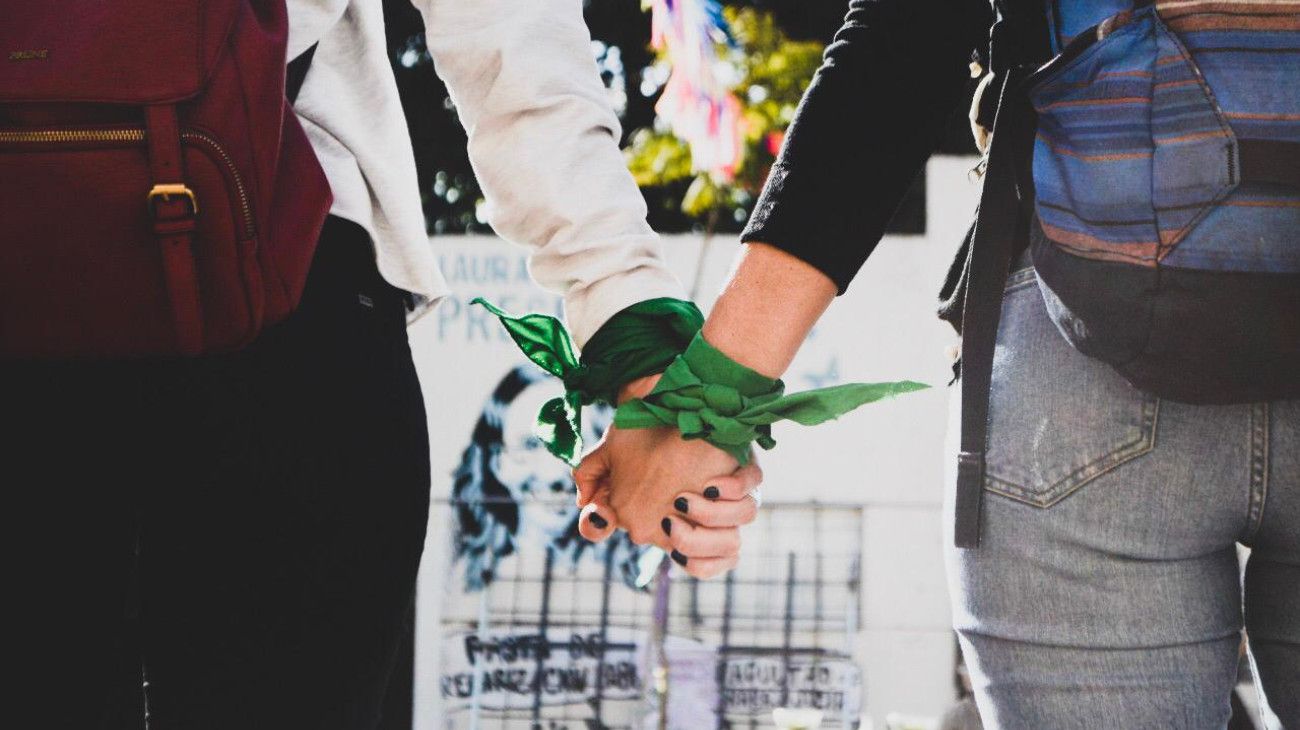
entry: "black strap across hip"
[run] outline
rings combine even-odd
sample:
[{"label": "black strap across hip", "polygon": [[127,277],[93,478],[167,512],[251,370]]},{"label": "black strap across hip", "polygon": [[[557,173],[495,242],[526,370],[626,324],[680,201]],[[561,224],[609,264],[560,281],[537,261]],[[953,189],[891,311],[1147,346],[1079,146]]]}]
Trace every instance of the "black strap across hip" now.
[{"label": "black strap across hip", "polygon": [[988,421],[993,359],[1001,313],[1002,294],[1015,251],[1024,248],[1016,245],[1028,235],[1032,198],[1029,162],[1031,158],[1035,115],[1023,85],[1028,73],[1024,68],[1011,68],[1003,74],[976,225],[972,239],[962,323],[961,415],[955,511],[955,545],[966,548],[978,547],[980,535],[981,506],[989,425]]}]

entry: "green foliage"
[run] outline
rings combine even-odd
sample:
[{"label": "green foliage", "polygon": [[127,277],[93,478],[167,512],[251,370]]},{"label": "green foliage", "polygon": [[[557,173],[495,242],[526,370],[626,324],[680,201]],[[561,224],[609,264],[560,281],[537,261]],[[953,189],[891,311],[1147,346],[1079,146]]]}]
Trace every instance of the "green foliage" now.
[{"label": "green foliage", "polygon": [[686,144],[669,132],[656,130],[649,128],[641,128],[632,133],[628,165],[638,186],[645,187],[663,185],[692,176],[690,151]]},{"label": "green foliage", "polygon": [[[688,143],[662,128],[642,128],[633,132],[627,154],[629,167],[642,188],[668,187],[690,178],[680,205],[684,214],[699,220],[731,219],[740,223],[748,217],[749,207],[761,188],[797,106],[821,61],[822,43],[789,40],[771,13],[748,8],[727,7],[723,9],[737,43],[737,47],[719,46],[720,59],[734,68],[733,77],[739,79],[732,89],[742,105],[743,152],[734,179],[726,180],[705,172],[693,172]],[[658,63],[667,63],[661,54]]]}]

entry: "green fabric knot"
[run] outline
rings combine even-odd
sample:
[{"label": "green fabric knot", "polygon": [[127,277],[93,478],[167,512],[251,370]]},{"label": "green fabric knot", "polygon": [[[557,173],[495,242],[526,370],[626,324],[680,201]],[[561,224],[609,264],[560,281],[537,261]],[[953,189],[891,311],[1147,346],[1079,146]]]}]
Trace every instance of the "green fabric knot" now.
[{"label": "green fabric knot", "polygon": [[735,389],[726,386],[706,383],[703,387],[703,401],[711,409],[724,416],[737,416],[744,408],[744,399]]},{"label": "green fabric knot", "polygon": [[867,384],[855,383],[786,395],[783,381],[768,378],[733,361],[697,334],[685,351],[664,372],[658,384],[645,398],[625,402],[616,411],[615,426],[622,428],[676,427],[684,439],[701,439],[727,452],[743,465],[750,462],[750,445],[755,443],[767,451],[775,446],[770,427],[775,422],[788,419],[804,425],[815,425],[837,417],[867,403],[929,387],[912,381]]},{"label": "green fabric knot", "polygon": [[587,383],[590,377],[590,370],[586,365],[578,364],[577,366],[563,374],[562,379],[566,390],[579,394],[584,404],[592,402]]},{"label": "green fabric knot", "polygon": [[563,382],[566,393],[545,403],[539,413],[534,431],[551,453],[576,468],[583,449],[581,434],[581,407],[597,403],[614,404],[623,385],[637,378],[660,372],[683,350],[703,325],[703,316],[693,303],[669,298],[646,300],[620,311],[594,334],[579,358],[578,351],[568,331],[556,317],[536,313],[513,317],[480,297],[470,303],[483,306],[500,320],[513,340],[528,359]]},{"label": "green fabric knot", "polygon": [[650,394],[617,407],[614,424],[621,428],[675,427],[685,439],[701,439],[731,454],[741,464],[749,463],[752,443],[768,451],[775,446],[770,425],[785,418],[807,426],[833,419],[866,403],[928,387],[911,381],[869,384],[853,383],[785,396],[784,384],[740,365],[707,343],[700,333],[704,317],[693,303],[672,299],[647,300],[620,311],[593,336],[580,355],[564,325],[554,317],[537,313],[514,317],[479,297],[472,301],[496,315],[525,356],[564,383],[565,394],[543,404],[534,431],[550,452],[575,467],[582,452],[581,407],[594,403],[615,403],[620,387],[637,378],[660,372],[664,375]]}]

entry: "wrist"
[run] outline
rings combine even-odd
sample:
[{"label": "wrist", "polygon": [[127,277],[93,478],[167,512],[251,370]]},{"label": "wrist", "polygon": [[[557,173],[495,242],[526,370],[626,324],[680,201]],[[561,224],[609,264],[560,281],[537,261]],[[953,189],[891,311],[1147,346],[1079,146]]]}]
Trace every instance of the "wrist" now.
[{"label": "wrist", "polygon": [[707,321],[701,332],[702,337],[714,348],[739,365],[773,379],[780,378],[789,365],[799,344],[788,346],[771,341],[767,338],[780,338],[782,334],[768,330],[765,337],[757,334],[762,327],[757,323],[741,327],[732,326],[736,320],[725,312],[717,319]]},{"label": "wrist", "polygon": [[700,328],[704,318],[694,303],[672,299],[648,300],[622,310],[602,326],[587,343],[580,357],[574,342],[562,322],[551,316],[536,313],[515,317],[479,297],[472,302],[481,305],[499,319],[510,336],[529,360],[563,381],[565,395],[547,402],[539,414],[535,433],[550,452],[575,467],[582,452],[581,406],[596,403],[613,403],[648,395],[657,383],[657,374],[669,366]]},{"label": "wrist", "polygon": [[634,379],[623,385],[619,390],[615,405],[620,405],[629,400],[643,398],[651,392],[662,376],[661,372]]}]

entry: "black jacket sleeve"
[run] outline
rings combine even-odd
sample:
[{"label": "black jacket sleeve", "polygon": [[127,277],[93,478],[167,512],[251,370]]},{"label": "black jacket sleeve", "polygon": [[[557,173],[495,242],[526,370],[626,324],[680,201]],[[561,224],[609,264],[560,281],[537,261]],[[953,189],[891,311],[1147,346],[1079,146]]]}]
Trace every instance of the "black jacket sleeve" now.
[{"label": "black jacket sleeve", "polygon": [[742,238],[746,242],[761,242],[777,246],[823,271],[843,292],[882,236],[888,222],[914,178],[935,147],[966,86],[973,51],[986,49],[993,14],[988,0],[851,0],[846,20],[825,52],[823,62],[806,92]]}]

